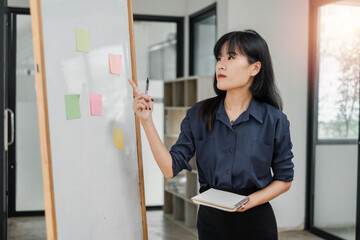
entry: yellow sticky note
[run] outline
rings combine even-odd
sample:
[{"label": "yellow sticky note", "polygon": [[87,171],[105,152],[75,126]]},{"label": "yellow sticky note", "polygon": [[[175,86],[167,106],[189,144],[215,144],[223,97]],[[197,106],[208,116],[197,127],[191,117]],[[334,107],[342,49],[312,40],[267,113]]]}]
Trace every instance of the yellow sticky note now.
[{"label": "yellow sticky note", "polygon": [[122,150],[124,150],[124,132],[120,129],[115,126],[114,127],[114,146]]}]

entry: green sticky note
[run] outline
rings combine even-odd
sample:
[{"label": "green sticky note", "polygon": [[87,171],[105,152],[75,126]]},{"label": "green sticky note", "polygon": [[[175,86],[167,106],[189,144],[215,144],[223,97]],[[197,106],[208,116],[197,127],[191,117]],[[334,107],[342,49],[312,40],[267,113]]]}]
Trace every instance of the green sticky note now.
[{"label": "green sticky note", "polygon": [[76,49],[77,51],[86,52],[88,53],[89,51],[89,32],[88,30],[76,29],[75,28],[76,45]]},{"label": "green sticky note", "polygon": [[71,95],[65,95],[65,100],[66,116],[67,120],[69,120],[81,117],[79,101],[80,97],[80,94],[75,94]]}]

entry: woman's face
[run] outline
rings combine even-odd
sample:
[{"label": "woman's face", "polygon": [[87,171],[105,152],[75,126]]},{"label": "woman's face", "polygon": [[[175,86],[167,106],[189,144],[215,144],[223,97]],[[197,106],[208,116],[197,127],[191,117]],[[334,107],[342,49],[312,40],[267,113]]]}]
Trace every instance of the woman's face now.
[{"label": "woman's face", "polygon": [[235,52],[228,52],[228,43],[226,43],[222,46],[220,54],[217,58],[216,68],[217,86],[218,89],[225,91],[231,90],[239,88],[244,88],[249,89],[252,83],[254,77],[259,71],[261,66],[260,62],[249,64],[247,57],[241,54],[236,47]]}]

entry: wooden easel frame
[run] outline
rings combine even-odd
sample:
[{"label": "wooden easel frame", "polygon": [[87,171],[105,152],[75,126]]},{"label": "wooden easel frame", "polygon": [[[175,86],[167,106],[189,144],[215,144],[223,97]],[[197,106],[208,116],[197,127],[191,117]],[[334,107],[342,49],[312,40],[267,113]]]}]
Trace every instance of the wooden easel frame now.
[{"label": "wooden easel frame", "polygon": [[[48,108],[46,82],[44,57],[43,38],[40,0],[30,0],[30,11],[32,22],[33,45],[34,49],[36,86],[39,127],[39,132],[41,152],[44,194],[45,206],[45,214],[47,238],[49,240],[57,240],[56,216],[55,207],[54,190],[52,169],[50,135],[49,127]],[[139,120],[136,116],[135,119],[137,144],[138,164],[141,205],[143,236],[144,240],[148,240],[146,213],[142,158],[140,124]],[[132,0],[127,0],[128,6],[129,33],[130,37],[131,59],[133,81],[137,84],[135,48],[133,25],[133,21]]]}]

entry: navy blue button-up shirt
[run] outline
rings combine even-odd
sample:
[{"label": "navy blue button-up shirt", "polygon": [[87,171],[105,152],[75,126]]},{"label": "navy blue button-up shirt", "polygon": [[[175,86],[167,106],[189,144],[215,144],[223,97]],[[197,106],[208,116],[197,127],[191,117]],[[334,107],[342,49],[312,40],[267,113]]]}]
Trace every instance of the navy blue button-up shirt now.
[{"label": "navy blue button-up shirt", "polygon": [[205,119],[200,120],[198,116],[199,111],[203,102],[198,103],[188,110],[186,115],[181,124],[181,132],[177,141],[171,148],[170,153],[172,157],[173,175],[176,176],[182,169],[193,170],[188,162],[193,156],[196,151],[196,160],[198,171],[200,187],[213,187],[221,189],[236,190],[249,190],[246,194],[250,194],[269,185],[273,180],[288,181],[292,181],[294,173],[292,160],[293,156],[289,128],[289,122],[286,115],[281,111],[266,103],[258,101],[253,97],[247,110],[242,113],[232,126],[225,110],[223,100],[218,107],[212,132],[209,133]]}]

